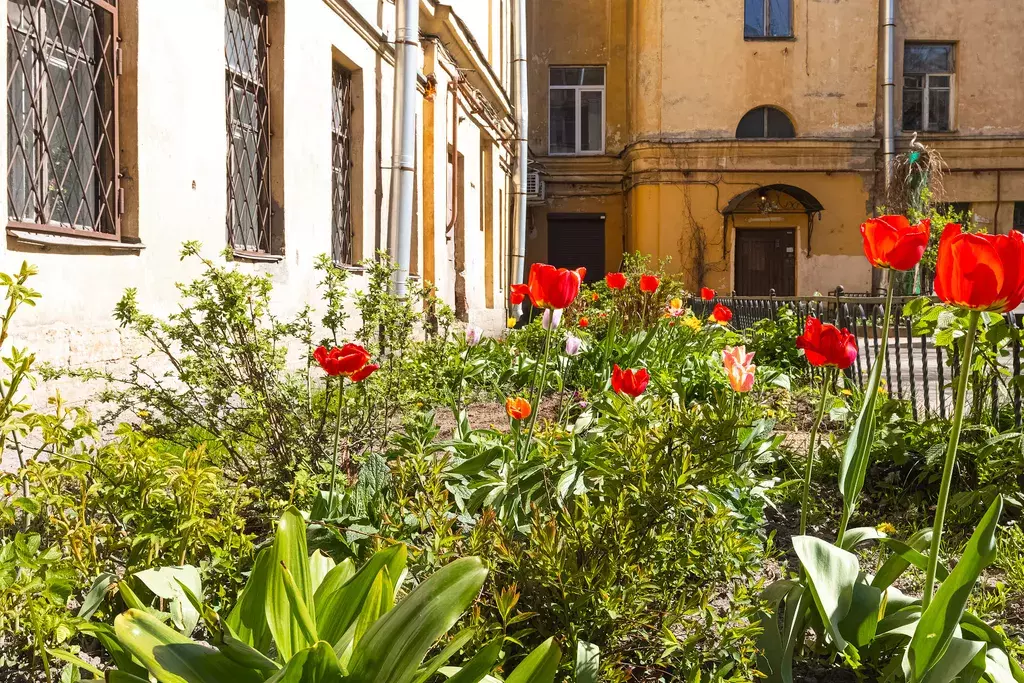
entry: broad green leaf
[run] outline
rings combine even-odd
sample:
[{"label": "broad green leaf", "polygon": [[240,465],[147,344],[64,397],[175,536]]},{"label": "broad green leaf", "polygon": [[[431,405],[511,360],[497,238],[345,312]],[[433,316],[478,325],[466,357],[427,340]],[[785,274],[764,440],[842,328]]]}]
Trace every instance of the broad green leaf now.
[{"label": "broad green leaf", "polygon": [[354,623],[362,608],[363,603],[377,575],[383,567],[401,566],[404,570],[407,553],[406,546],[399,544],[378,552],[356,572],[354,576],[340,588],[328,594],[324,594],[322,600],[317,602],[317,613],[318,633],[323,640],[336,645],[349,628]]},{"label": "broad green leaf", "polygon": [[281,665],[237,638],[234,634],[230,632],[230,627],[226,626],[213,636],[213,644],[231,660],[247,668],[270,672],[281,670]]},{"label": "broad green leaf", "polygon": [[333,559],[323,553],[319,550],[315,550],[309,558],[309,566],[311,585],[314,592],[314,601],[308,605],[312,609],[315,604],[315,592],[318,591],[325,577],[336,565]]},{"label": "broad green leaf", "polygon": [[557,672],[561,657],[561,652],[553,638],[549,638],[528,655],[512,672],[506,679],[505,683],[552,683]]},{"label": "broad green leaf", "polygon": [[[986,646],[985,642],[966,640],[954,637],[949,642],[945,652],[923,679],[919,679],[923,683],[951,683],[954,679],[963,680],[957,678],[980,656],[979,665],[984,664]],[[976,681],[977,676],[970,679]]]},{"label": "broad green leaf", "polygon": [[766,683],[792,683],[792,676],[784,677],[783,670],[785,654],[779,624],[778,613],[762,611],[757,614],[762,631],[757,641],[757,668],[765,677]]},{"label": "broad green leaf", "polygon": [[378,573],[365,599],[361,610],[355,622],[355,629],[352,642],[353,647],[357,646],[367,631],[380,617],[382,613],[382,604],[383,596],[386,591],[385,585],[387,581],[387,568],[383,567]]},{"label": "broad green leaf", "polygon": [[305,522],[296,508],[290,506],[279,519],[271,554],[271,561],[267,569],[266,600],[265,604],[266,620],[275,643],[280,661],[287,662],[298,652],[311,646],[317,641],[309,639],[304,631],[299,615],[294,612],[284,576],[284,568],[291,572],[303,605],[312,604],[313,593],[309,574]]},{"label": "broad green leaf", "polygon": [[774,582],[764,589],[760,595],[760,599],[769,604],[775,604],[780,602],[787,597],[792,590],[798,585],[796,581],[788,579],[781,579]]},{"label": "broad green leaf", "polygon": [[439,654],[432,658],[418,671],[413,683],[425,683],[436,674],[438,670],[442,667],[471,640],[476,633],[474,629],[468,628],[463,630],[450,641]]},{"label": "broad green leaf", "polygon": [[198,570],[195,566],[179,566],[177,567],[163,567],[136,572],[133,576],[143,583],[154,595],[169,601],[169,610],[176,627],[186,635],[191,634],[199,620],[199,613],[187,597],[181,585],[186,586],[196,597],[202,600],[202,585]]},{"label": "broad green leaf", "polygon": [[810,589],[822,620],[839,651],[845,650],[847,643],[840,630],[839,624],[848,613],[853,597],[854,588],[859,575],[859,564],[856,556],[822,540],[811,536],[797,536],[792,539],[793,546],[806,572]]},{"label": "broad green leaf", "polygon": [[[881,589],[887,589],[908,567],[912,566],[926,572],[928,559],[922,551],[928,548],[931,537],[931,528],[916,533],[906,542],[891,538],[882,539],[881,543],[894,553],[886,561],[872,580],[872,585]],[[944,580],[949,573],[940,563],[937,568],[937,575],[940,580]]]},{"label": "broad green leaf", "polygon": [[598,683],[598,679],[600,668],[600,648],[596,645],[582,640],[578,640],[577,645],[576,658],[574,676],[575,683]]},{"label": "broad green leaf", "polygon": [[103,572],[98,575],[83,600],[83,602],[77,616],[84,619],[90,619],[96,611],[103,603],[112,586],[117,583],[117,575],[107,572]]},{"label": "broad green leaf", "polygon": [[[1010,673],[1010,681],[1018,683],[1024,683],[1024,672],[1014,658],[1006,656],[1009,646],[1004,635],[970,612],[964,611],[960,621],[960,627],[964,633],[972,635],[974,639],[986,641],[990,646],[987,652],[988,659],[1004,664]],[[992,665],[990,665],[988,673],[992,675]],[[993,676],[997,683],[1001,683]],[[1000,664],[994,664],[998,668]]]},{"label": "broad green leaf", "polygon": [[105,623],[86,623],[79,626],[81,632],[90,634],[98,640],[113,660],[118,669],[123,672],[145,680],[147,675],[146,669],[133,659],[131,654],[119,641],[112,627]]},{"label": "broad green leaf", "polygon": [[119,640],[129,652],[137,658],[160,683],[259,683],[262,679],[258,674],[237,664],[216,649],[193,641],[143,611],[132,609],[115,618],[114,630]]},{"label": "broad green leaf", "polygon": [[910,644],[909,657],[914,678],[919,681],[933,668],[943,655],[958,625],[970,594],[982,571],[994,561],[997,549],[995,534],[1003,507],[1003,501],[1001,495],[993,502],[970,539],[959,562],[946,580],[942,582],[932,601],[922,615],[921,620]]},{"label": "broad green leaf", "polygon": [[483,585],[487,572],[480,558],[468,557],[449,564],[424,581],[393,609],[377,621],[364,636],[353,656],[350,669],[351,679],[363,683],[400,683],[411,678],[430,647],[456,623],[464,611],[470,607]]},{"label": "broad green leaf", "polygon": [[351,558],[347,558],[328,572],[315,590],[314,599],[315,612],[319,617],[322,613],[322,607],[326,596],[332,594],[350,580],[355,573],[355,568],[354,563]]},{"label": "broad green leaf", "polygon": [[886,534],[879,531],[874,527],[860,527],[856,528],[850,529],[846,532],[842,546],[842,549],[852,551],[860,544],[868,541],[886,538]]},{"label": "broad green leaf", "polygon": [[51,648],[46,648],[47,653],[52,656],[72,664],[85,670],[97,676],[102,677],[103,673],[99,668],[92,664],[83,660],[77,656],[69,652],[63,650]]},{"label": "broad green leaf", "polygon": [[862,489],[873,443],[876,424],[875,408],[884,362],[887,356],[887,339],[882,339],[882,347],[874,361],[866,388],[860,412],[849,435],[842,459],[839,472],[839,486],[843,496],[844,512],[849,519],[856,506],[856,502]]},{"label": "broad green leaf", "polygon": [[264,654],[268,654],[270,650],[271,634],[267,620],[266,607],[270,564],[273,560],[271,548],[266,548],[258,554],[250,576],[239,596],[237,603],[227,618],[226,623],[241,641]]},{"label": "broad green leaf", "polygon": [[[334,651],[329,644],[323,641],[319,641],[311,647],[300,651],[288,661],[286,667],[268,679],[267,683],[337,683],[342,680],[343,673],[339,665]],[[223,683],[232,683],[227,680]]]},{"label": "broad green leaf", "polygon": [[305,603],[291,571],[286,567],[282,565],[282,576],[293,617],[296,621],[303,637],[310,642],[315,643],[319,640],[316,633],[316,625]]},{"label": "broad green leaf", "polygon": [[150,683],[149,679],[137,676],[121,670],[112,669],[106,671],[104,679],[107,683]]},{"label": "broad green leaf", "polygon": [[878,626],[883,596],[883,590],[859,581],[854,586],[852,598],[849,610],[840,623],[840,629],[845,639],[859,648],[869,644],[874,637]]},{"label": "broad green leaf", "polygon": [[479,683],[489,677],[488,675],[500,656],[504,638],[500,636],[491,641],[482,649],[465,665],[456,673],[449,678],[448,683]]}]

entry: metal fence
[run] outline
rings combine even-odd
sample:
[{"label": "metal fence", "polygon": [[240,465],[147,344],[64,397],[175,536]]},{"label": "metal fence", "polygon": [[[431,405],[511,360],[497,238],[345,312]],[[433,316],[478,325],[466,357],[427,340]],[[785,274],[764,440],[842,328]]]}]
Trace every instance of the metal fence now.
[{"label": "metal fence", "polygon": [[[913,418],[951,417],[954,400],[954,379],[960,371],[960,354],[956,344],[952,349],[936,346],[930,334],[914,334],[913,319],[901,314],[905,304],[917,297],[895,297],[883,377],[891,396],[910,402]],[[732,325],[741,331],[764,319],[777,319],[780,309],[787,307],[794,312],[801,330],[805,317],[811,315],[849,330],[857,338],[859,353],[856,361],[846,373],[863,391],[872,364],[880,352],[885,298],[866,295],[849,295],[840,290],[828,296],[810,297],[719,297],[708,303],[695,297],[689,304],[696,311],[709,313],[716,302],[729,307],[733,313]],[[985,396],[968,396],[969,403],[977,413],[991,413],[992,423],[1003,426],[1022,424],[1021,389],[1018,383],[1010,380],[1021,376],[1021,334],[1009,335],[997,366],[985,372]],[[1024,329],[1024,315],[1009,314],[1006,321],[1017,331]]]}]

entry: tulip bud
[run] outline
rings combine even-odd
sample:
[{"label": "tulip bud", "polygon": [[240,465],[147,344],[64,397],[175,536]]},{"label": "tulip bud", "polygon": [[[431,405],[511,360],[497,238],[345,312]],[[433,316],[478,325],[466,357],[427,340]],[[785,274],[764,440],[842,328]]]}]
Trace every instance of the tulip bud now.
[{"label": "tulip bud", "polygon": [[542,325],[543,329],[548,331],[556,329],[559,326],[562,315],[562,309],[557,309],[553,310],[549,309],[545,309],[542,319]]},{"label": "tulip bud", "polygon": [[581,339],[571,334],[567,336],[565,344],[565,354],[570,357],[578,355],[581,351],[582,343]]},{"label": "tulip bud", "polygon": [[467,345],[471,347],[474,347],[479,344],[483,337],[483,329],[477,326],[469,325],[465,331],[465,337]]}]

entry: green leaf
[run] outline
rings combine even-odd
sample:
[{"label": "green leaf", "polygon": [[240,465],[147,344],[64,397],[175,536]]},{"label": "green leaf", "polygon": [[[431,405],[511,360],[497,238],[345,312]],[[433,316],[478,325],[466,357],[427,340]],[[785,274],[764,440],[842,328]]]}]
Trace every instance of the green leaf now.
[{"label": "green leaf", "polygon": [[266,613],[267,593],[270,563],[273,561],[271,548],[266,548],[258,554],[249,578],[238,598],[238,602],[227,618],[226,623],[241,641],[264,654],[269,654],[271,635]]},{"label": "green leaf", "polygon": [[436,640],[449,630],[472,604],[483,585],[487,572],[480,558],[468,557],[451,563],[424,581],[399,604],[375,623],[366,634],[353,655],[350,671],[352,680],[368,683],[398,683],[410,679],[424,656]]},{"label": "green leaf", "polygon": [[561,652],[553,638],[549,638],[528,655],[513,671],[506,679],[505,683],[552,683],[557,672],[561,657]]},{"label": "green leaf", "polygon": [[316,625],[305,603],[291,571],[283,565],[281,566],[287,596],[291,608],[291,612],[299,627],[303,638],[315,644],[319,639],[316,633]]},{"label": "green leaf", "polygon": [[834,642],[837,650],[841,651],[846,649],[847,642],[840,630],[840,622],[847,616],[853,597],[854,588],[859,575],[859,564],[856,556],[831,544],[811,536],[797,536],[792,539],[793,546],[806,572],[809,586],[820,615]]},{"label": "green leaf", "polygon": [[449,678],[447,683],[478,683],[486,678],[500,656],[504,638],[500,636],[491,641],[482,649],[465,665],[456,673]]},{"label": "green leaf", "polygon": [[408,551],[404,545],[398,544],[378,552],[346,583],[340,588],[324,595],[322,600],[317,602],[317,614],[318,632],[321,638],[336,645],[358,616],[375,579],[382,568],[388,567],[390,572],[392,567],[404,569]]},{"label": "green leaf", "polygon": [[105,672],[104,680],[108,683],[150,683],[149,679],[137,676],[121,670],[111,669]]},{"label": "green leaf", "polygon": [[577,643],[576,659],[574,677],[575,683],[598,683],[598,679],[600,668],[600,648],[596,645],[579,639]]},{"label": "green leaf", "polygon": [[856,547],[862,543],[873,540],[880,540],[887,537],[885,534],[879,531],[874,527],[860,527],[847,530],[842,546],[844,550],[853,551]]},{"label": "green leaf", "polygon": [[[847,518],[851,517],[856,505],[856,501],[862,489],[875,434],[875,406],[886,353],[879,353],[875,359],[864,394],[864,399],[859,414],[849,435],[842,459],[839,472],[839,485],[843,496],[844,514]],[[883,347],[887,343],[883,339]]]},{"label": "green leaf", "polygon": [[354,563],[351,558],[347,558],[328,572],[316,589],[314,596],[314,610],[319,618],[322,616],[325,597],[332,594],[339,589],[352,578],[355,573]]},{"label": "green leaf", "polygon": [[58,649],[50,648],[46,648],[46,652],[52,656],[88,671],[94,675],[102,677],[104,673],[99,668],[92,664],[83,660],[74,654]]},{"label": "green leaf", "polygon": [[198,623],[200,615],[182,589],[182,585],[187,586],[200,601],[202,597],[202,587],[198,569],[192,566],[156,568],[137,572],[133,576],[142,582],[153,594],[170,602],[169,611],[176,627],[187,635],[192,633]]},{"label": "green leaf", "polygon": [[[888,588],[910,566],[924,557],[921,552],[929,547],[932,534],[931,528],[920,530],[908,538],[905,543],[896,539],[887,539],[886,546],[896,554],[887,559],[877,573],[872,581],[872,585],[882,589]],[[906,552],[912,549],[916,554]],[[940,570],[944,571],[941,565]]]},{"label": "green leaf", "polygon": [[[954,637],[950,640],[944,653],[935,665],[921,681],[925,683],[951,683],[954,679],[961,680],[960,674],[974,663],[984,666],[986,646],[985,642],[966,640]],[[975,661],[980,655],[980,661]],[[978,677],[970,679],[976,681]]]},{"label": "green leaf", "polygon": [[972,536],[955,568],[941,585],[925,611],[911,641],[909,652],[909,658],[915,680],[921,681],[943,656],[957,628],[970,594],[982,571],[995,560],[997,549],[995,534],[1003,507],[1003,501],[1000,495],[992,504]]},{"label": "green leaf", "polygon": [[[336,565],[332,558],[324,554],[320,550],[316,550],[309,558],[309,566],[311,585],[314,592],[318,591],[324,579]],[[314,595],[314,601],[308,606],[312,608],[315,604],[315,593]]]},{"label": "green leaf", "polygon": [[476,633],[474,629],[468,628],[463,630],[452,639],[439,654],[432,658],[418,671],[413,683],[425,683],[436,674],[438,670],[442,667],[471,640]]},{"label": "green leaf", "polygon": [[258,674],[233,662],[218,650],[191,640],[143,611],[132,609],[115,618],[114,630],[119,640],[148,670],[161,683],[259,683],[262,679]]},{"label": "green leaf", "polygon": [[[329,644],[323,641],[319,641],[311,647],[300,651],[288,661],[286,667],[270,678],[266,683],[337,683],[342,680],[343,674],[334,651]],[[223,683],[232,683],[227,680]]]},{"label": "green leaf", "polygon": [[266,620],[275,642],[280,660],[287,663],[297,652],[311,647],[316,641],[308,638],[307,630],[300,621],[300,617],[293,609],[293,600],[286,585],[284,568],[291,572],[299,597],[304,605],[312,604],[313,593],[309,574],[305,524],[301,515],[295,507],[289,507],[279,519],[271,554],[271,562],[267,569],[266,600],[265,604]]},{"label": "green leaf", "polygon": [[90,619],[96,611],[102,604],[112,587],[118,580],[116,575],[108,572],[103,572],[98,575],[83,600],[83,602],[77,616],[84,619]]},{"label": "green leaf", "polygon": [[88,633],[97,639],[104,647],[119,670],[139,678],[146,680],[147,673],[145,669],[132,658],[131,654],[119,641],[113,629],[109,624],[101,623],[86,623],[79,626],[79,630],[83,633]]},{"label": "green leaf", "polygon": [[879,613],[882,603],[883,591],[877,587],[858,581],[854,586],[852,598],[849,611],[840,623],[840,630],[846,640],[859,648],[869,644],[875,636],[879,620]]},{"label": "green leaf", "polygon": [[213,644],[231,660],[245,667],[262,671],[277,671],[281,669],[281,665],[239,639],[227,627],[214,634]]}]

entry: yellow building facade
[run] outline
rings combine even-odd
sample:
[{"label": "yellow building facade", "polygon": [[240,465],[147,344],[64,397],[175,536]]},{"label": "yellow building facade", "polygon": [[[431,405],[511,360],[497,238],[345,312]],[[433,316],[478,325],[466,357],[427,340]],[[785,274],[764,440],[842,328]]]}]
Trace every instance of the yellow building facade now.
[{"label": "yellow building facade", "polygon": [[[528,260],[616,270],[625,252],[639,251],[659,259],[666,257],[690,287],[708,286],[745,295],[809,295],[842,286],[848,293],[872,290],[871,271],[862,255],[858,225],[885,202],[882,158],[885,3],[806,0],[531,0],[528,15],[531,113],[530,143],[535,179],[528,221]],[[940,152],[947,165],[940,201],[968,204],[978,222],[1002,233],[1024,224],[1024,88],[1017,77],[1024,49],[1017,37],[1024,31],[1024,6],[1002,0],[900,0],[896,3],[894,51],[896,152],[905,150],[914,137]]]}]

